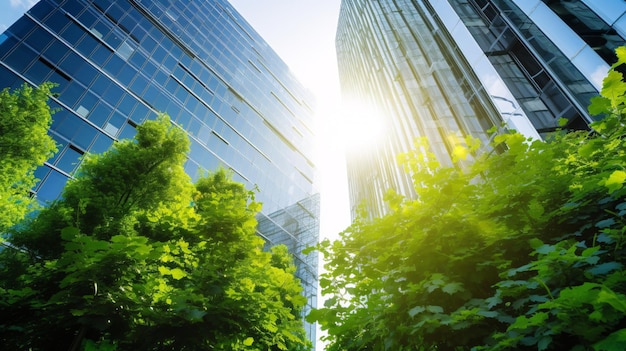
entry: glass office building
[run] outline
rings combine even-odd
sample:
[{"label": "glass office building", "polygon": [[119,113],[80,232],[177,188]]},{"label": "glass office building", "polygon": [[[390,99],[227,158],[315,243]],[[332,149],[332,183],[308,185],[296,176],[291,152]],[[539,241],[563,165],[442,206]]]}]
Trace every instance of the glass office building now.
[{"label": "glass office building", "polygon": [[411,149],[413,140],[418,137],[427,137],[432,151],[444,166],[451,166],[450,153],[465,135],[472,135],[487,144],[488,137],[484,130],[504,124],[530,137],[539,138],[557,128],[559,119],[565,117],[569,129],[586,129],[593,118],[587,111],[590,98],[598,93],[603,78],[614,60],[614,49],[623,44],[626,37],[626,2],[617,0],[588,1],[544,0],[400,0],[384,2],[368,0],[342,0],[336,43],[342,93],[345,99],[366,101],[375,104],[385,115],[387,132],[383,141],[367,154],[348,155],[349,191],[353,208],[363,202],[367,203],[373,216],[386,212],[383,195],[389,187],[407,196],[414,195],[410,178],[396,163],[396,156]]},{"label": "glass office building", "polygon": [[[184,169],[195,179],[204,170],[213,170],[220,166],[233,170],[235,180],[260,189],[257,199],[263,203],[263,211],[259,216],[258,232],[270,244],[286,243],[293,254],[310,308],[316,306],[317,274],[317,255],[302,255],[302,249],[317,242],[319,229],[319,196],[315,181],[316,168],[312,160],[313,144],[311,96],[294,78],[280,58],[226,0],[42,0],[0,36],[0,85],[15,88],[26,82],[35,85],[48,81],[56,83],[58,96],[51,99],[51,106],[57,109],[50,132],[59,145],[59,152],[35,173],[41,180],[33,191],[42,203],[57,198],[66,182],[76,170],[84,153],[99,153],[108,149],[115,140],[135,136],[137,125],[148,119],[154,119],[158,112],[166,112],[175,124],[186,131],[191,141],[191,150]],[[315,327],[307,324],[308,336],[315,341]]]}]

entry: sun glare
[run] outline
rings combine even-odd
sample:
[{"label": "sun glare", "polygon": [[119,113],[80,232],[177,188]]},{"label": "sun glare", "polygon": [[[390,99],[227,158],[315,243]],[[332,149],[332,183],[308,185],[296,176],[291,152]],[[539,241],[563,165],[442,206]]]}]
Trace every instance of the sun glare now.
[{"label": "sun glare", "polygon": [[368,104],[354,102],[344,103],[342,104],[341,123],[341,132],[343,145],[347,151],[364,150],[373,146],[380,141],[385,129],[384,118],[378,109]]}]

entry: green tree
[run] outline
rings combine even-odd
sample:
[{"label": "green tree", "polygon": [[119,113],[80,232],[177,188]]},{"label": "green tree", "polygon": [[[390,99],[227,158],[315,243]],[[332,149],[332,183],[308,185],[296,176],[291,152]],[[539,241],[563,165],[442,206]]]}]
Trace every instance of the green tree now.
[{"label": "green tree", "polygon": [[34,171],[57,151],[55,143],[47,133],[51,123],[51,112],[47,102],[52,84],[44,84],[38,88],[33,88],[25,83],[21,88],[11,92],[8,88],[0,91],[0,156],[0,210],[0,232],[2,232],[22,219],[33,205],[28,191],[35,185]]},{"label": "green tree", "polygon": [[[620,73],[611,69],[599,97],[593,99],[589,109],[592,114],[604,114],[605,118],[593,124],[593,132],[558,132],[545,141],[528,140],[514,132],[495,136],[493,148],[504,152],[474,155],[475,161],[467,168],[442,168],[432,162],[433,157],[416,151],[400,159],[412,175],[417,193],[417,199],[407,199],[390,191],[387,198],[392,211],[384,217],[369,220],[365,211],[334,242],[326,241],[316,247],[325,255],[327,273],[320,278],[322,293],[329,296],[323,307],[312,312],[308,318],[319,323],[328,333],[329,350],[622,350],[626,344],[626,274],[625,270],[626,196],[626,129],[624,122],[626,107],[626,86]],[[468,139],[469,148],[459,156],[474,153],[477,149],[475,141]],[[626,62],[626,47],[617,50],[620,65]],[[415,148],[423,151],[425,143]]]},{"label": "green tree", "polygon": [[118,142],[108,153],[87,156],[75,178],[67,184],[62,197],[12,233],[12,243],[30,254],[13,250],[0,252],[0,307],[0,338],[5,348],[43,350],[53,345],[59,349],[208,350],[304,350],[308,345],[299,315],[306,301],[300,293],[302,288],[294,276],[295,269],[286,250],[279,246],[271,252],[262,251],[263,240],[256,235],[256,214],[262,205],[254,201],[254,193],[230,179],[228,172],[221,170],[209,174],[193,184],[183,169],[189,142],[183,131],[171,125],[167,116],[138,126],[137,139]]}]

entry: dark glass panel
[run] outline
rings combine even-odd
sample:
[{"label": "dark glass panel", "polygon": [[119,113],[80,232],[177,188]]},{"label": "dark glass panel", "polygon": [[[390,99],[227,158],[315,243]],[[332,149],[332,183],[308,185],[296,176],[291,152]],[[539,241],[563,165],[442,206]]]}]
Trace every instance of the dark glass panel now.
[{"label": "dark glass panel", "polygon": [[71,174],[77,167],[80,161],[82,154],[73,148],[68,146],[63,153],[57,161],[55,165],[60,169],[67,173]]},{"label": "dark glass panel", "polygon": [[37,51],[40,52],[50,43],[53,39],[52,35],[47,32],[47,31],[40,27],[36,27],[34,31],[30,34],[26,40],[26,44],[27,43]]},{"label": "dark glass panel", "polygon": [[139,95],[141,95],[148,85],[148,80],[141,75],[137,75],[135,79],[130,88],[133,92]]},{"label": "dark glass panel", "polygon": [[104,103],[105,102],[100,101],[91,113],[88,119],[93,123],[99,127],[103,127],[108,119],[113,109]]},{"label": "dark glass panel", "polygon": [[40,190],[37,194],[37,198],[39,201],[46,202],[54,200],[60,195],[68,179],[67,177],[52,169],[50,173],[43,182]]},{"label": "dark glass panel", "polygon": [[91,58],[97,66],[103,66],[104,64],[109,58],[112,54],[111,50],[104,46],[100,46],[92,53]]},{"label": "dark glass panel", "polygon": [[30,18],[23,16],[16,21],[9,29],[9,33],[10,32],[16,37],[21,39],[26,37],[29,32],[36,26]]},{"label": "dark glass panel", "polygon": [[122,89],[118,86],[115,84],[111,84],[105,94],[103,95],[104,99],[112,105],[116,105],[119,100],[123,95],[124,93]]},{"label": "dark glass panel", "polygon": [[49,74],[52,70],[51,67],[40,60],[35,60],[31,66],[25,71],[24,75],[34,83],[38,85],[44,82]]},{"label": "dark glass panel", "polygon": [[116,109],[127,116],[131,116],[130,115],[137,101],[134,97],[128,94],[126,94]]},{"label": "dark glass panel", "polygon": [[37,55],[30,49],[22,45],[16,47],[12,53],[8,55],[4,62],[10,67],[15,70],[19,72],[23,72],[30,63],[35,59]]},{"label": "dark glass panel", "polygon": [[68,19],[63,13],[58,10],[54,10],[50,15],[44,22],[53,32],[60,33],[63,28],[68,24]]},{"label": "dark glass panel", "polygon": [[121,140],[122,139],[131,139],[137,134],[137,130],[131,125],[127,123],[123,126],[123,127],[122,131],[120,133],[118,138]]},{"label": "dark glass panel", "polygon": [[92,126],[85,122],[81,121],[81,125],[80,126],[72,139],[72,142],[81,148],[87,150],[96,136],[100,133]]},{"label": "dark glass panel", "polygon": [[113,143],[113,139],[112,139],[108,136],[104,134],[99,134],[90,149],[89,152],[94,154],[98,154],[107,151]]},{"label": "dark glass panel", "polygon": [[43,1],[40,1],[27,12],[32,15],[34,17],[40,20],[42,20],[50,13],[54,10],[55,6],[51,4],[50,3],[50,2],[46,0],[41,0]]},{"label": "dark glass panel", "polygon": [[76,46],[77,50],[84,55],[88,57],[99,44],[97,40],[95,39],[90,35],[87,35],[83,37],[83,39]]},{"label": "dark glass panel", "polygon": [[54,64],[58,64],[66,54],[69,49],[66,45],[61,42],[55,39],[48,48],[43,52],[43,56],[45,56],[50,62]]}]

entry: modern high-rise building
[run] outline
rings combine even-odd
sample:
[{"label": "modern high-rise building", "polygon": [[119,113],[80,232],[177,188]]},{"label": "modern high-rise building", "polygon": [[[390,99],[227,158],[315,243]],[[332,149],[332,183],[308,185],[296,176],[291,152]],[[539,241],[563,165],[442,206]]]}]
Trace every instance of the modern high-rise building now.
[{"label": "modern high-rise building", "polygon": [[452,150],[467,134],[479,139],[486,145],[488,141],[487,129],[504,124],[530,137],[539,138],[556,129],[560,118],[566,118],[568,129],[586,129],[592,120],[587,111],[590,98],[598,93],[603,78],[614,61],[614,49],[626,42],[626,2],[619,0],[403,0],[385,1],[363,0],[342,0],[336,42],[341,88],[344,99],[374,104],[384,116],[386,132],[380,143],[366,153],[349,154],[347,162],[351,202],[353,209],[364,201],[374,216],[387,212],[382,195],[390,188],[408,196],[415,195],[409,176],[396,164],[396,156],[412,149],[414,138],[425,137],[440,163],[450,167]]},{"label": "modern high-rise building", "polygon": [[[307,309],[316,306],[317,286],[317,255],[302,255],[302,249],[317,242],[319,231],[319,194],[315,183],[316,167],[312,160],[313,144],[311,96],[294,78],[283,61],[226,0],[41,0],[0,36],[0,86],[15,88],[26,82],[35,85],[48,81],[58,84],[50,104],[56,109],[50,133],[59,145],[59,152],[35,173],[41,180],[33,190],[39,200],[45,202],[57,198],[66,182],[75,172],[83,154],[104,152],[117,140],[134,136],[137,125],[163,111],[170,116],[173,123],[187,132],[192,144],[185,167],[190,176],[197,177],[205,170],[215,170],[219,165],[232,170],[236,180],[261,190],[256,199],[264,204],[259,219],[258,232],[270,245],[284,243],[290,248],[309,303]],[[315,326],[306,324],[308,336],[315,343]]]}]

